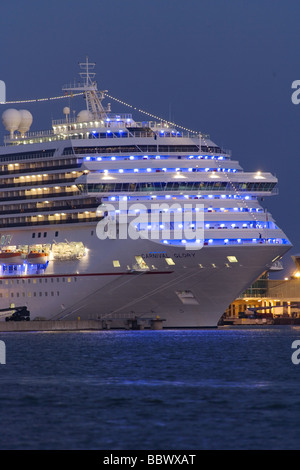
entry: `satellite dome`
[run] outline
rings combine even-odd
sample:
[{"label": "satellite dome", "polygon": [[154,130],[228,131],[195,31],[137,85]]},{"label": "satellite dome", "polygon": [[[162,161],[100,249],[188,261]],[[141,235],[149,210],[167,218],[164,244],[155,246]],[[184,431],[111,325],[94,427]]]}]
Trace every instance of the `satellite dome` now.
[{"label": "satellite dome", "polygon": [[70,108],[68,107],[64,107],[63,109],[63,113],[66,115],[70,114]]},{"label": "satellite dome", "polygon": [[2,115],[2,121],[4,125],[6,130],[10,131],[11,137],[13,137],[13,133],[17,130],[20,124],[21,120],[21,115],[19,111],[15,109],[11,108],[4,111]]},{"label": "satellite dome", "polygon": [[21,110],[19,111],[21,118],[21,119],[20,123],[18,127],[18,131],[20,132],[22,136],[29,130],[33,120],[32,114],[27,110]]},{"label": "satellite dome", "polygon": [[85,122],[93,120],[93,118],[92,113],[87,110],[83,110],[79,112],[77,116],[77,122]]}]

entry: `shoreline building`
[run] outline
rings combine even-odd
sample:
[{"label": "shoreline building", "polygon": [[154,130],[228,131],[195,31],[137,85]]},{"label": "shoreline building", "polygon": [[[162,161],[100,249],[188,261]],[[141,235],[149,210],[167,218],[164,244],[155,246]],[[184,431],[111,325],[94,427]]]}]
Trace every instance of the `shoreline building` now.
[{"label": "shoreline building", "polygon": [[280,262],[275,263],[273,267],[265,273],[233,302],[229,306],[221,319],[220,324],[239,324],[274,323],[278,324],[295,323],[300,323],[300,255],[291,256],[295,264],[295,270],[290,277],[278,279],[269,279],[270,272],[283,270],[283,268]]}]

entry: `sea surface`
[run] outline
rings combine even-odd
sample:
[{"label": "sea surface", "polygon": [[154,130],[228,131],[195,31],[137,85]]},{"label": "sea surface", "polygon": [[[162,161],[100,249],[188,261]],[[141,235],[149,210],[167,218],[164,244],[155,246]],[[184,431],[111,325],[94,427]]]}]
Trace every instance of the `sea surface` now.
[{"label": "sea surface", "polygon": [[292,363],[292,343],[300,338],[300,328],[291,326],[266,326],[262,327],[225,328],[208,330],[114,331],[86,332],[53,332],[0,333],[0,338],[6,345],[6,364],[0,364],[0,449],[23,450],[97,449],[114,450],[194,450],[253,449],[300,449],[300,365]]}]

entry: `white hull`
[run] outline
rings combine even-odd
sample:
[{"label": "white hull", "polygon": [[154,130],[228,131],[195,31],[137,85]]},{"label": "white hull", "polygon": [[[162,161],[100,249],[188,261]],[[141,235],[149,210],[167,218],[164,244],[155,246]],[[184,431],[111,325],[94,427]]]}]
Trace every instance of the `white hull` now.
[{"label": "white hull", "polygon": [[[163,320],[163,327],[215,327],[229,304],[267,269],[271,266],[273,259],[284,254],[289,247],[279,245],[204,247],[199,250],[188,251],[183,248],[170,247],[147,240],[99,240],[96,235],[91,235],[92,227],[81,226],[74,231],[60,228],[60,239],[87,240],[88,253],[81,260],[57,261],[50,261],[45,270],[33,270],[21,276],[9,273],[1,273],[1,309],[6,308],[13,304],[17,306],[27,306],[33,320],[38,317],[46,319],[99,319],[112,327],[126,327],[129,320],[135,317],[145,324],[158,316]],[[142,255],[149,269],[143,271],[134,269],[136,255]],[[21,244],[28,235],[24,229],[14,233],[15,242]],[[229,264],[227,256],[236,256],[237,262]],[[174,261],[174,265],[167,265],[166,256]],[[113,267],[113,260],[119,260],[119,267]],[[180,299],[181,292],[187,293]]]}]

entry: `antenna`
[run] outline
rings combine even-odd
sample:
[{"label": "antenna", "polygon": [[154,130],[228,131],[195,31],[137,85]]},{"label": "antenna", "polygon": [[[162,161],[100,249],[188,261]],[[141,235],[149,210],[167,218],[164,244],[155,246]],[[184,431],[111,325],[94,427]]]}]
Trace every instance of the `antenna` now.
[{"label": "antenna", "polygon": [[64,86],[62,90],[71,92],[76,91],[83,92],[85,96],[87,111],[90,112],[94,120],[101,119],[105,119],[109,110],[103,107],[102,102],[105,97],[107,90],[103,91],[98,91],[96,82],[94,79],[96,75],[94,71],[96,64],[95,62],[89,62],[89,58],[86,56],[86,61],[79,63],[80,70],[79,74],[82,80],[82,82],[76,85]]},{"label": "antenna", "polygon": [[88,55],[86,58],[86,62],[82,63],[79,63],[79,66],[81,70],[84,70],[84,72],[80,72],[79,74],[81,78],[85,79],[85,83],[86,87],[93,84],[92,79],[95,78],[96,74],[97,73],[93,72],[91,74],[90,70],[94,70],[96,63],[92,62],[89,62]]}]

